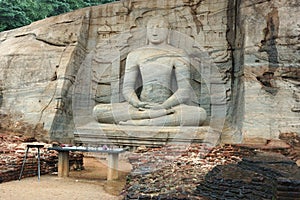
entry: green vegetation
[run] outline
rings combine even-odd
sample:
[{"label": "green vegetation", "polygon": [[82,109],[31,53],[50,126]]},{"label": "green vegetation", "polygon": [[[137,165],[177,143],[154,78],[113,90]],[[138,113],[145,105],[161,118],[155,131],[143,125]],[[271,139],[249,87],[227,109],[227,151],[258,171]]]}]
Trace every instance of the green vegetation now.
[{"label": "green vegetation", "polygon": [[36,21],[48,17],[58,15],[64,13],[81,8],[91,6],[107,3],[115,1],[116,0],[0,0],[0,31],[10,30],[11,29],[27,25],[34,21]]}]

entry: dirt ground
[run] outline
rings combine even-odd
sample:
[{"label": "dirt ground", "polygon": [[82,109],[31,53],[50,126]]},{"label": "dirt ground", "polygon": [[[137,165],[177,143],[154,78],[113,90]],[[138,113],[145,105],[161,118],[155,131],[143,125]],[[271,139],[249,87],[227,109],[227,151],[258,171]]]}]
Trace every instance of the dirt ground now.
[{"label": "dirt ground", "polygon": [[55,175],[42,175],[40,181],[38,181],[37,177],[26,178],[19,181],[13,181],[0,184],[0,200],[77,200],[118,200],[123,198],[119,195],[125,184],[126,176],[132,167],[124,160],[119,160],[119,180],[115,181],[106,181],[107,166],[105,158],[88,156],[85,156],[84,163],[85,170],[79,171],[71,171],[69,178],[60,178]]}]

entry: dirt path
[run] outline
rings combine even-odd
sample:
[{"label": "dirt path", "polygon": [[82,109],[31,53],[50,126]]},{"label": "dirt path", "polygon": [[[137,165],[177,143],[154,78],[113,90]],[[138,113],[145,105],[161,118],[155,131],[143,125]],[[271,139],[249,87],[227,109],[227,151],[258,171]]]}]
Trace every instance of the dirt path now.
[{"label": "dirt path", "polygon": [[97,158],[87,157],[84,161],[85,170],[79,171],[72,171],[69,178],[59,178],[55,175],[47,175],[41,176],[41,181],[37,181],[37,177],[27,178],[20,181],[14,181],[0,184],[0,200],[75,200],[118,200],[123,198],[119,195],[125,183],[127,174],[130,170],[130,165],[124,161],[119,161],[119,170],[120,180],[116,181],[106,181],[106,174],[107,170],[106,161]]}]

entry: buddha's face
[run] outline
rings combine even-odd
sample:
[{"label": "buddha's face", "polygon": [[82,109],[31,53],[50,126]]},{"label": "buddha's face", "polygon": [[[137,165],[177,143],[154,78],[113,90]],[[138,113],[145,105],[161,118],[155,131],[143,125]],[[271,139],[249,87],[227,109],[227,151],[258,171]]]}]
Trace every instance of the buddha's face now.
[{"label": "buddha's face", "polygon": [[168,29],[168,24],[162,19],[157,18],[149,21],[147,25],[147,37],[150,43],[155,44],[157,44],[166,43],[168,35],[169,30]]}]

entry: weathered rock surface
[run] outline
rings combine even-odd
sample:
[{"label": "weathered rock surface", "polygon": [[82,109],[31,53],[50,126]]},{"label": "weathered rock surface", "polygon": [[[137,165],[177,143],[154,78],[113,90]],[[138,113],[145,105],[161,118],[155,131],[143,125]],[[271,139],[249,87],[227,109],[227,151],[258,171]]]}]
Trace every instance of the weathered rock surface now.
[{"label": "weathered rock surface", "polygon": [[126,58],[130,51],[145,44],[145,25],[149,18],[158,14],[162,15],[168,19],[175,34],[171,35],[171,45],[185,49],[194,60],[194,65],[198,67],[192,75],[192,84],[195,88],[196,103],[206,110],[210,119],[216,118],[216,121],[208,121],[207,125],[214,126],[220,131],[225,127],[222,138],[224,142],[241,142],[241,138],[278,138],[280,133],[299,132],[300,111],[299,76],[299,17],[300,9],[298,1],[280,0],[263,1],[259,0],[250,1],[232,0],[225,1],[213,0],[154,0],[150,2],[142,0],[127,0],[119,2],[84,9],[39,21],[18,29],[0,33],[0,111],[11,114],[17,120],[23,120],[34,125],[41,124],[48,132],[51,139],[66,142],[72,141],[77,127],[93,121],[91,113],[94,103],[107,103],[124,101],[120,91]]},{"label": "weathered rock surface", "polygon": [[[1,68],[0,77],[0,95],[2,100],[0,105],[2,112],[9,113],[16,120],[23,120],[34,125],[41,123],[47,131],[59,129],[66,130],[68,126],[72,127],[72,123],[70,123],[71,115],[70,87],[74,81],[82,59],[85,55],[85,40],[83,39],[88,30],[84,28],[88,13],[87,10],[81,10],[76,13],[70,13],[65,15],[49,18],[18,29],[0,33],[1,57],[0,64]],[[69,138],[68,133],[66,132],[64,137]],[[61,115],[57,121],[55,117]]]},{"label": "weathered rock surface", "polygon": [[241,4],[240,19],[243,25],[241,29],[244,40],[243,48],[244,56],[243,60],[244,83],[244,104],[245,102],[243,128],[243,133],[249,137],[277,138],[280,133],[287,133],[292,132],[299,133],[300,127],[299,101],[300,83],[300,70],[299,59],[300,53],[299,49],[300,45],[299,34],[300,34],[299,13],[300,5],[298,1],[276,1],[253,1],[249,2],[245,1]]}]

